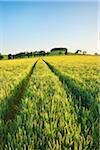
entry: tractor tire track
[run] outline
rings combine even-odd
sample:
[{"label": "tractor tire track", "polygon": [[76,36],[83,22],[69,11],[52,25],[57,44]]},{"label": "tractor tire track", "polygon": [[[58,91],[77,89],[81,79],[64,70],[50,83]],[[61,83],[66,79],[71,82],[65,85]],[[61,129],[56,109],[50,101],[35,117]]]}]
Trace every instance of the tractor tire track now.
[{"label": "tractor tire track", "polygon": [[[80,100],[81,97],[81,105],[86,108],[89,109],[92,103],[94,103],[95,100],[93,98],[90,93],[89,93],[84,89],[82,88],[84,87],[82,87],[76,83],[76,81],[70,77],[66,75],[64,75],[57,69],[52,65],[44,60],[43,60],[54,74],[58,77],[61,82],[66,84],[69,90],[71,91],[73,97],[74,95],[76,98],[76,99]],[[66,89],[64,86],[65,90],[66,90]]]},{"label": "tractor tire track", "polygon": [[19,87],[17,87],[17,92],[15,88],[14,92],[15,91],[13,95],[9,101],[8,104],[6,111],[6,113],[3,113],[6,115],[2,116],[2,120],[3,119],[5,123],[9,120],[13,120],[15,118],[17,111],[18,113],[18,108],[20,105],[20,101],[22,98],[25,91],[27,87],[27,85],[33,72],[33,68],[34,69],[36,65],[38,60],[37,60],[32,67],[29,73],[22,81]]},{"label": "tractor tire track", "polygon": [[37,60],[32,67],[30,71],[26,77],[22,80],[21,84],[17,86],[17,92],[15,87],[14,94],[13,93],[12,97],[9,98],[7,102],[8,102],[3,114],[5,114],[1,116],[1,120],[2,120],[4,125],[3,129],[3,133],[4,134],[0,135],[0,147],[2,147],[2,150],[7,139],[6,140],[6,136],[9,131],[9,127],[11,122],[10,120],[12,120],[13,121],[20,110],[21,109],[20,107],[20,103],[26,89],[31,76],[36,65],[38,61],[39,60]]},{"label": "tractor tire track", "polygon": [[[81,124],[81,130],[84,136],[85,134],[85,128],[83,123],[82,122],[84,117],[87,121],[85,127],[86,125],[89,129],[89,131],[88,131],[90,136],[92,136],[93,140],[92,150],[93,149],[95,148],[93,147],[98,147],[95,149],[98,149],[99,141],[98,139],[99,135],[99,106],[96,100],[92,97],[90,93],[88,93],[85,88],[81,86],[76,83],[76,81],[69,76],[64,75],[57,69],[53,65],[42,59],[47,65],[52,72],[57,76],[62,83],[65,91],[67,94],[68,96],[68,89],[70,93],[71,91],[71,95],[73,102],[73,106],[75,110],[77,117],[78,124]],[[94,122],[94,130],[93,127],[93,123],[92,125],[91,121]],[[88,111],[89,113],[89,114],[87,117],[86,115]],[[77,106],[78,109],[76,109],[76,104]]]},{"label": "tractor tire track", "polygon": [[[52,72],[57,76],[62,83],[65,90],[68,95],[68,89],[71,93],[71,94],[73,101],[74,106],[77,105],[79,109],[80,106],[81,108],[86,107],[84,108],[90,111],[94,121],[95,122],[97,118],[94,116],[99,116],[99,109],[98,104],[91,95],[91,94],[87,92],[84,88],[85,87],[82,87],[75,82],[75,80],[68,76],[64,75],[57,69],[52,65],[46,61],[44,60],[43,60],[47,65]],[[81,114],[80,116],[82,117]]]}]

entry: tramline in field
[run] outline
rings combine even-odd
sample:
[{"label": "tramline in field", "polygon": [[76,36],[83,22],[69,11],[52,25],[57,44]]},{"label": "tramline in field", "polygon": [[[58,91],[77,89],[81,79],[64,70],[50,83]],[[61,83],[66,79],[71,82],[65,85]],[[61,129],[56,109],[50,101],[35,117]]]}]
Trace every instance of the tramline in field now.
[{"label": "tramline in field", "polygon": [[1,101],[8,97],[10,95],[12,95],[14,89],[20,82],[28,73],[36,59],[20,59],[16,60],[11,60],[7,61],[9,60],[1,61],[0,64],[0,104],[1,102]]},{"label": "tramline in field", "polygon": [[[61,56],[59,57],[43,57],[43,59],[33,59],[26,60],[21,60],[22,63],[18,63],[18,60],[12,61],[13,65],[9,64],[7,68],[0,68],[5,72],[7,72],[7,69],[12,71],[13,76],[8,82],[7,84],[11,85],[19,73],[19,77],[23,75],[24,79],[27,79],[26,77],[29,73],[33,65],[34,68],[28,80],[27,80],[27,84],[20,101],[19,106],[13,104],[11,108],[13,112],[17,106],[17,110],[13,119],[9,119],[5,122],[1,116],[0,123],[0,146],[3,149],[23,149],[35,150],[38,149],[53,149],[57,150],[64,149],[73,149],[77,150],[78,149],[82,150],[91,149],[98,149],[98,145],[99,141],[98,136],[98,116],[98,106],[99,98],[98,100],[99,93],[98,88],[99,90],[99,76],[98,71],[99,67],[98,62],[98,57],[90,56]],[[18,85],[19,81],[21,82],[23,80],[22,76],[17,83],[13,85],[12,94],[14,90]],[[0,107],[0,113],[4,113]],[[4,79],[2,75],[3,82],[7,82]],[[37,60],[38,61],[34,67],[36,60]],[[4,62],[1,61],[3,67]],[[21,68],[16,70],[13,68]],[[7,96],[9,98],[10,91]],[[6,101],[5,96],[3,101]],[[15,73],[15,78],[13,77]]]}]

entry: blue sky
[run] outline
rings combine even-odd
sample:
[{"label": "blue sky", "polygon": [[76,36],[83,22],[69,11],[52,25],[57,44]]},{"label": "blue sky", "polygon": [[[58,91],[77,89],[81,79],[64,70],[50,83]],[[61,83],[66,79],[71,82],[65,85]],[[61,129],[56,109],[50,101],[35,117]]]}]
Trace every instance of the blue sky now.
[{"label": "blue sky", "polygon": [[90,53],[98,52],[99,48],[98,43],[98,3],[96,2],[73,2],[75,1],[67,2],[69,1],[61,2],[42,2],[38,1],[38,2],[19,1],[13,2],[15,1],[1,2],[0,0],[0,52],[8,54],[9,53],[16,53],[22,51],[28,51],[43,50],[48,51],[52,48],[57,47],[65,47],[69,49],[69,51],[75,52],[78,49],[86,50],[89,54]]}]

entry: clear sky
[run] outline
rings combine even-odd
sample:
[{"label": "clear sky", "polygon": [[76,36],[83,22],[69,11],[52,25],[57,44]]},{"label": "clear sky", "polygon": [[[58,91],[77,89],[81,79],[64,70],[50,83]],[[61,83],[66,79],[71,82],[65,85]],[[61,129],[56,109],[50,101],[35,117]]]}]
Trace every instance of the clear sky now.
[{"label": "clear sky", "polygon": [[13,2],[15,1],[1,2],[0,0],[0,52],[8,54],[9,53],[17,53],[21,51],[28,51],[43,50],[48,51],[52,48],[57,47],[64,47],[68,48],[68,50],[73,52],[77,50],[78,49],[85,50],[89,53],[91,53],[98,52],[99,48],[98,41],[98,4],[96,1],[88,2],[90,1],[77,2],[73,1],[69,2],[68,1],[62,2],[61,1],[57,2],[52,1],[50,2],[45,2],[47,1],[42,2],[38,1],[38,2],[29,1],[31,2],[25,1],[19,1]]}]

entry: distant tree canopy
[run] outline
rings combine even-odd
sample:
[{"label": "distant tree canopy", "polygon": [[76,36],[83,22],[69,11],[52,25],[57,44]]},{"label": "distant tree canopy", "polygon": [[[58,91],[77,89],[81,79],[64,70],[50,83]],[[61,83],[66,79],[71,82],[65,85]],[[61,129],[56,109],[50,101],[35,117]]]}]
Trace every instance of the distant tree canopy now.
[{"label": "distant tree canopy", "polygon": [[41,50],[43,51],[39,51],[39,53],[44,54],[45,54],[45,51]]},{"label": "distant tree canopy", "polygon": [[41,51],[37,51],[33,52],[33,55],[36,56],[44,56],[49,54],[44,51],[42,49]]},{"label": "distant tree canopy", "polygon": [[41,55],[45,55],[46,54],[45,51],[42,50],[42,51],[37,52]]},{"label": "distant tree canopy", "polygon": [[8,59],[13,59],[13,55],[12,54],[8,54]]},{"label": "distant tree canopy", "polygon": [[50,52],[57,51],[66,51],[68,49],[66,48],[54,48],[50,50],[52,51]]},{"label": "distant tree canopy", "polygon": [[21,58],[28,57],[28,58],[32,56],[32,52],[21,52],[16,54],[15,53],[14,58]]},{"label": "distant tree canopy", "polygon": [[66,48],[53,48],[53,50],[52,48],[50,52],[53,53],[58,54],[56,53],[61,54],[67,54],[68,53],[68,49]]},{"label": "distant tree canopy", "polygon": [[26,53],[25,52],[21,52],[19,53],[14,55],[14,58],[21,58],[25,57]]},{"label": "distant tree canopy", "polygon": [[4,58],[2,54],[0,52],[0,60]]},{"label": "distant tree canopy", "polygon": [[67,55],[68,51],[66,48],[65,55]]},{"label": "distant tree canopy", "polygon": [[94,55],[98,55],[98,53],[94,53]]},{"label": "distant tree canopy", "polygon": [[34,56],[40,56],[49,55],[51,53],[47,52],[46,54],[46,52],[42,50],[42,51],[28,52],[21,52],[13,55],[11,54],[8,55],[8,59],[12,59],[21,58],[29,57],[27,58]]},{"label": "distant tree canopy", "polygon": [[85,55],[87,52],[88,51],[83,51],[83,55]]},{"label": "distant tree canopy", "polygon": [[78,53],[83,51],[80,50],[78,50],[74,53],[77,54],[78,54]]},{"label": "distant tree canopy", "polygon": [[32,56],[32,52],[28,53],[30,52],[27,52],[26,55],[28,58]]},{"label": "distant tree canopy", "polygon": [[21,52],[13,55],[11,54],[8,55],[8,59],[12,59],[21,58],[29,57],[27,58],[34,56],[43,56],[48,55],[46,56],[51,55],[58,55],[63,54],[67,55],[68,51],[68,49],[66,48],[53,48],[53,50],[52,48],[50,52],[45,52],[44,50],[31,52]]}]

